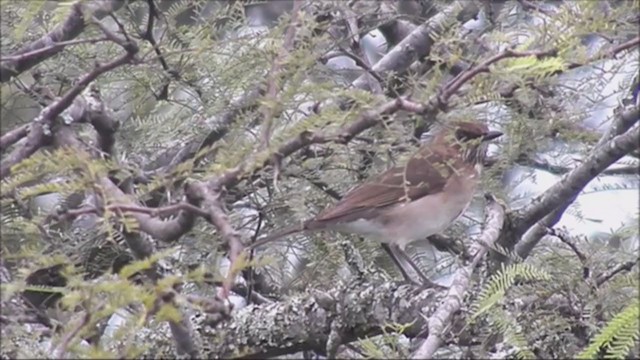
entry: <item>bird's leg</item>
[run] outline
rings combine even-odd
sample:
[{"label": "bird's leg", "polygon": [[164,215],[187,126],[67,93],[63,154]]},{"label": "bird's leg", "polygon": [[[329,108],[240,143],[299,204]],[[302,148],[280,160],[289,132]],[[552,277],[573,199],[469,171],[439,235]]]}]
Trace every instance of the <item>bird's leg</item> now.
[{"label": "bird's leg", "polygon": [[[409,256],[396,245],[391,245],[382,243],[382,248],[387,252],[402,274],[405,280],[412,284],[417,285],[426,285],[429,287],[439,286],[435,284],[425,276],[417,265],[413,262]],[[417,282],[409,275],[409,271],[407,271],[406,265],[403,261],[409,264],[415,273],[422,279],[422,283]]]},{"label": "bird's leg", "polygon": [[382,247],[388,254],[401,273],[405,280],[413,284],[417,284],[415,280],[413,280],[403,265],[400,260],[392,249],[391,246],[385,243],[380,244]]},{"label": "bird's leg", "polygon": [[420,278],[424,284],[426,284],[430,283],[430,280],[424,275],[422,271],[412,260],[407,254],[396,245],[391,245],[391,248],[394,253],[399,257],[399,260],[404,260],[413,270]]},{"label": "bird's leg", "polygon": [[423,285],[429,288],[444,288],[444,286],[438,284],[432,281],[422,273],[421,269],[415,264],[405,251],[401,250],[400,248],[395,245],[391,245],[390,249],[395,252],[399,256],[403,258],[412,268],[421,279]]}]

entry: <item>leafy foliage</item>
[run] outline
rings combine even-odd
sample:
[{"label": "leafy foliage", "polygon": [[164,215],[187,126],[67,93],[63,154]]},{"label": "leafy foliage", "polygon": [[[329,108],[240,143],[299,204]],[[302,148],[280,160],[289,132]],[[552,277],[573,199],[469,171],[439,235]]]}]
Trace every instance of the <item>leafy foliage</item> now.
[{"label": "leafy foliage", "polygon": [[635,299],[608,322],[593,339],[589,345],[578,357],[581,359],[590,359],[602,356],[608,359],[624,359],[628,354],[632,347],[636,346],[640,336],[640,301]]},{"label": "leafy foliage", "polygon": [[[59,138],[18,163],[1,182],[2,265],[12,271],[13,282],[1,284],[3,305],[21,301],[28,292],[60,296],[54,307],[45,311],[55,324],[38,332],[16,321],[3,326],[12,308],[2,312],[3,357],[39,357],[52,355],[38,348],[41,334],[55,333],[51,343],[59,346],[66,335],[73,334],[69,354],[94,358],[173,357],[172,334],[164,320],[181,321],[204,310],[183,299],[178,305],[160,302],[168,293],[216,295],[216,285],[227,277],[221,258],[225,250],[220,231],[201,219],[175,243],[164,243],[145,234],[131,213],[122,214],[120,197],[111,196],[100,181],[111,181],[141,208],[154,209],[177,204],[186,199],[185,184],[218,176],[242,164],[248,165],[238,184],[221,192],[230,223],[246,241],[281,227],[298,224],[321,210],[357,183],[408,157],[431,121],[479,119],[507,133],[492,167],[484,175],[482,190],[510,196],[502,176],[518,162],[555,146],[556,142],[581,143],[579,155],[588,154],[600,134],[582,127],[591,110],[627,91],[629,87],[605,94],[607,75],[625,76],[628,85],[638,69],[628,70],[628,59],[595,63],[590,70],[595,83],[579,73],[589,59],[608,59],[607,50],[636,36],[638,2],[566,1],[552,6],[527,9],[527,2],[482,2],[485,8],[477,20],[484,29],[470,30],[447,17],[447,29],[428,28],[434,42],[426,59],[404,58],[414,62],[408,71],[396,72],[391,64],[377,67],[364,44],[365,38],[393,37],[381,31],[399,24],[409,33],[450,1],[400,1],[396,2],[338,1],[307,2],[295,25],[285,11],[250,16],[260,6],[288,2],[179,0],[153,2],[158,14],[149,11],[150,1],[125,1],[119,11],[98,20],[107,30],[136,43],[140,50],[132,62],[102,75],[92,84],[99,88],[110,115],[119,121],[113,154],[97,152],[94,128],[88,123],[71,125],[85,151],[58,145]],[[493,272],[489,269],[471,281],[478,286],[468,293],[465,328],[445,345],[450,357],[486,357],[545,358],[638,356],[638,270],[601,279],[618,264],[636,260],[638,228],[622,224],[597,238],[576,237],[575,244],[587,256],[580,258],[563,243],[545,238],[525,262],[513,250],[497,245],[492,248],[510,263]],[[45,103],[65,94],[83,76],[122,54],[122,47],[104,36],[103,28],[87,17],[82,33],[57,54],[2,85],[0,96],[2,135],[35,119]],[[316,233],[289,238],[228,267],[242,271],[249,265],[257,268],[254,291],[278,301],[309,292],[329,290],[350,277],[340,243],[346,235]],[[428,104],[467,68],[483,63],[507,48],[517,51],[555,50],[553,56],[508,58],[482,70],[449,98],[437,115],[398,112],[380,117],[380,125],[361,133],[347,145],[339,141],[317,144],[279,160],[278,148],[290,140],[309,133],[332,134],[400,95]],[[2,2],[2,66],[6,56],[62,24],[77,4],[92,4],[91,0],[57,2],[34,0],[29,2],[7,1]],[[376,337],[358,339],[350,355],[377,358],[410,356],[408,325],[390,324]],[[409,255],[428,276],[446,278],[460,265],[459,258],[412,244]],[[397,269],[378,244],[348,237],[369,265],[390,281],[398,277]],[[474,201],[466,217],[445,234],[468,246],[479,224]],[[27,282],[30,274],[58,266],[66,285]],[[133,261],[132,240],[144,240],[155,252],[149,258]],[[382,91],[366,91],[352,86],[352,81],[367,72]],[[269,146],[261,147],[265,108],[273,118]],[[633,181],[593,186],[595,192],[633,188]],[[82,346],[106,327],[109,341]],[[273,80],[275,96],[265,93],[274,64],[281,68]],[[293,27],[296,31],[291,49],[283,51],[286,33]],[[218,340],[202,327],[194,327],[205,343]],[[161,223],[177,219],[176,213],[148,216]],[[413,4],[434,6],[424,12],[400,10]],[[164,276],[154,283],[141,274],[157,270]],[[2,162],[24,142],[2,149]],[[354,70],[347,66],[358,59],[368,65]],[[150,20],[154,20],[153,43],[146,32]],[[606,39],[603,46],[592,46],[594,38]],[[353,56],[335,62],[345,50]],[[638,165],[630,159],[618,164]],[[561,78],[575,68],[580,71]]]},{"label": "leafy foliage", "polygon": [[544,271],[536,268],[530,264],[524,263],[520,263],[511,265],[504,266],[493,275],[478,296],[474,303],[471,307],[472,311],[472,319],[476,318],[488,311],[495,305],[503,299],[508,289],[516,283],[516,281],[520,282],[533,281],[547,281],[551,280],[550,275]]}]

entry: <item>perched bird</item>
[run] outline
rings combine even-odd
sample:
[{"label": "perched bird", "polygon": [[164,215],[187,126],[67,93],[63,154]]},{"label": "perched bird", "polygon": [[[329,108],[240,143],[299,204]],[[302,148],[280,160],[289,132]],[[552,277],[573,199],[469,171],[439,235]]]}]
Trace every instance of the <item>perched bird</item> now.
[{"label": "perched bird", "polygon": [[[472,199],[479,180],[483,160],[486,154],[487,142],[502,136],[501,132],[491,131],[483,123],[468,121],[457,121],[441,125],[430,142],[422,146],[404,165],[391,168],[352,189],[336,203],[300,225],[280,230],[249,246],[253,248],[288,235],[304,231],[329,230],[360,235],[365,238],[390,245],[392,257],[400,255],[409,260],[403,250],[410,243],[444,231],[465,211]],[[393,259],[406,277],[408,275],[398,259]]]}]

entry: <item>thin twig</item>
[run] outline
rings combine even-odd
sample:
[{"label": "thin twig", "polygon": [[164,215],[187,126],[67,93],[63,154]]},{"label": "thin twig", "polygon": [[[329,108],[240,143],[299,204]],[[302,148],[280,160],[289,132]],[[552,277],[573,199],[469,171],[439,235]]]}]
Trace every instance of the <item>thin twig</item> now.
[{"label": "thin twig", "polygon": [[273,61],[272,66],[267,77],[267,87],[265,103],[262,107],[261,112],[264,120],[259,149],[262,150],[269,147],[272,127],[274,118],[276,113],[277,92],[279,87],[278,81],[285,58],[292,49],[298,24],[298,17],[302,5],[302,1],[294,1],[289,27],[287,29],[281,50]]},{"label": "thin twig", "polygon": [[587,258],[581,250],[577,246],[569,237],[565,231],[560,231],[552,228],[548,230],[548,234],[554,236],[564,243],[567,244],[576,255],[582,264],[583,278],[587,280],[590,276],[590,269],[587,264]]},{"label": "thin twig", "polygon": [[83,315],[81,320],[78,321],[77,325],[73,327],[73,329],[64,334],[58,346],[52,349],[51,348],[52,358],[56,358],[60,359],[68,357],[66,353],[71,342],[85,326],[89,324],[91,319],[91,312],[85,311],[84,315]]},{"label": "thin twig", "polygon": [[48,52],[55,51],[59,51],[60,49],[70,45],[85,44],[95,44],[100,42],[109,41],[105,36],[104,38],[82,39],[63,41],[51,44],[51,45],[28,52],[24,53],[18,55],[0,56],[0,62],[15,61],[24,61],[30,58],[36,57]]},{"label": "thin twig", "polygon": [[115,204],[109,205],[103,208],[89,207],[85,207],[78,209],[72,209],[64,211],[58,214],[51,215],[50,218],[55,218],[58,220],[70,220],[86,214],[101,214],[107,211],[121,214],[128,213],[139,213],[146,214],[153,218],[158,217],[164,217],[172,215],[176,215],[179,211],[188,211],[202,217],[207,217],[208,213],[197,207],[185,202],[174,204],[158,208],[151,208],[129,204]]},{"label": "thin twig", "polygon": [[629,261],[620,264],[616,266],[610,270],[598,276],[596,280],[596,285],[599,286],[603,285],[606,282],[622,271],[631,271],[634,266],[638,264],[638,260],[634,261]]}]

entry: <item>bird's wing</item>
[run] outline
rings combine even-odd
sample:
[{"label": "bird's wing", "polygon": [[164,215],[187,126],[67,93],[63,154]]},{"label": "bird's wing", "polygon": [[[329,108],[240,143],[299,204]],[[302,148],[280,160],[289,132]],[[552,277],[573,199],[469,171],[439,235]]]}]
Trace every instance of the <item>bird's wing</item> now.
[{"label": "bird's wing", "polygon": [[454,164],[446,163],[442,154],[432,153],[425,156],[424,152],[418,152],[404,166],[394,167],[354,188],[349,192],[337,203],[318,214],[313,220],[319,222],[334,220],[347,217],[351,218],[371,209],[380,208],[398,203],[412,201],[433,193],[442,191],[448,179],[454,171]]}]

